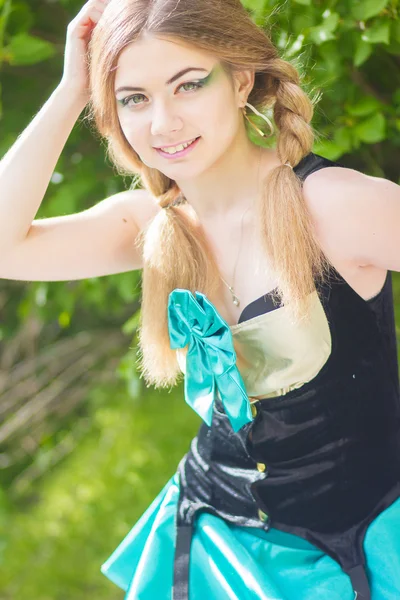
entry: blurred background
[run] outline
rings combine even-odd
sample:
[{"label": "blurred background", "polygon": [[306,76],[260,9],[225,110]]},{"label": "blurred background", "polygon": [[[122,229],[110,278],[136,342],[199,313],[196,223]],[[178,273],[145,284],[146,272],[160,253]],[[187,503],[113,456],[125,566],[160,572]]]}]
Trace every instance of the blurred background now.
[{"label": "blurred background", "polygon": [[[124,593],[100,574],[100,567],[174,472],[200,424],[200,418],[184,402],[182,384],[167,392],[145,388],[135,369],[140,292],[140,272],[134,272],[80,281],[47,283],[0,280],[0,600],[122,599]],[[322,95],[312,122],[319,136],[313,151],[352,168],[400,183],[400,0],[287,0],[244,0],[253,19],[270,33],[282,56],[299,68],[307,92]],[[62,75],[66,27],[83,5],[82,0],[0,0],[0,157],[4,155],[56,87]],[[37,216],[42,218],[79,212],[108,196],[133,186],[133,179],[117,175],[83,112],[76,124],[60,158]],[[400,335],[400,274],[393,273],[397,331]],[[254,122],[262,129],[264,121],[252,115]]]}]

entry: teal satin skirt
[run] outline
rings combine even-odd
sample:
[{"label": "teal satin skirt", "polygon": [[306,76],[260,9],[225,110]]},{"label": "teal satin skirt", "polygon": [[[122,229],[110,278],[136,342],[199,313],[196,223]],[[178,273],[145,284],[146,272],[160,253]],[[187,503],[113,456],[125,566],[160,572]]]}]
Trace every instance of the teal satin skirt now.
[{"label": "teal satin skirt", "polygon": [[[301,600],[354,600],[354,593],[349,579],[337,562],[310,543],[295,535],[284,533],[273,528],[268,531],[254,528],[237,526],[209,513],[201,512],[195,520],[191,549],[189,578],[190,600]],[[125,600],[171,600],[172,594],[174,547],[176,533],[175,518],[179,494],[179,475],[175,473],[101,568],[102,573],[126,592]],[[400,498],[370,523],[364,542],[368,576],[371,586],[372,600],[398,600],[400,596]]]}]

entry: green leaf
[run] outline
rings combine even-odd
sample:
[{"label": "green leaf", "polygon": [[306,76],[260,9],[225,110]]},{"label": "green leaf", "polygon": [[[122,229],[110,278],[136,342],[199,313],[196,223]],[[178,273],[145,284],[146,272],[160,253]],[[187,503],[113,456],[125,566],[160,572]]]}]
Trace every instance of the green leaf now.
[{"label": "green leaf", "polygon": [[324,20],[321,25],[310,29],[310,38],[318,45],[330,40],[336,39],[336,36],[334,34],[339,22],[339,13],[330,13],[327,10],[327,16]]},{"label": "green leaf", "polygon": [[351,8],[351,12],[355,18],[359,21],[365,21],[369,19],[374,16],[378,15],[386,6],[389,2],[389,0],[353,0],[350,2]]},{"label": "green leaf", "polygon": [[293,1],[297,3],[298,4],[304,5],[306,6],[310,6],[311,4],[311,0],[295,0]]},{"label": "green leaf", "polygon": [[331,13],[328,9],[324,14],[324,20],[322,26],[325,29],[332,32],[335,31],[339,23],[340,17],[341,16],[337,13]]},{"label": "green leaf", "polygon": [[333,33],[322,28],[317,28],[313,30],[312,30],[309,35],[310,39],[317,45],[321,45],[325,42],[336,39],[334,34]]},{"label": "green leaf", "polygon": [[22,33],[12,37],[10,44],[6,48],[10,55],[9,62],[11,66],[22,65],[35,64],[55,55],[55,47],[51,43],[36,37],[31,36],[28,34]]},{"label": "green leaf", "polygon": [[378,21],[370,28],[365,31],[362,35],[362,40],[366,42],[374,44],[379,43],[389,44],[390,38],[390,24],[387,20],[386,22]]},{"label": "green leaf", "polygon": [[315,143],[313,148],[313,152],[326,158],[334,161],[340,158],[344,154],[343,149],[341,145],[333,141],[327,140],[322,140]]},{"label": "green leaf", "polygon": [[314,11],[308,10],[302,10],[294,15],[291,24],[291,34],[296,36],[303,35],[303,36],[313,27],[317,27],[320,23],[320,18],[315,16]]},{"label": "green leaf", "polygon": [[381,113],[377,113],[377,114],[360,123],[354,127],[354,133],[357,138],[362,142],[371,144],[379,142],[385,139],[386,133],[386,123],[384,115]]},{"label": "green leaf", "polygon": [[347,127],[339,127],[335,132],[334,137],[334,141],[341,149],[343,154],[350,152],[352,148],[352,141],[353,137],[352,133],[351,128]]},{"label": "green leaf", "polygon": [[372,44],[366,42],[360,37],[358,40],[355,51],[353,61],[354,66],[358,67],[362,65],[370,56],[372,54],[373,48]]},{"label": "green leaf", "polygon": [[360,117],[369,115],[376,112],[381,108],[381,104],[374,96],[370,96],[363,97],[353,104],[349,105],[350,104],[346,105],[346,112],[352,116]]}]

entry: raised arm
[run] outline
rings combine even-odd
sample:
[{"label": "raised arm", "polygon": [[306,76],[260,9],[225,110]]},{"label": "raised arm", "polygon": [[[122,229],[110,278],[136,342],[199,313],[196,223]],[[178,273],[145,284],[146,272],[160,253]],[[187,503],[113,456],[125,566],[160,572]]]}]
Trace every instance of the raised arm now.
[{"label": "raised arm", "polygon": [[126,191],[115,195],[80,213],[46,219],[34,220],[44,196],[60,155],[76,121],[89,99],[87,88],[87,69],[83,54],[94,26],[100,17],[106,4],[106,0],[89,0],[68,27],[64,71],[61,81],[42,108],[22,133],[0,162],[0,278],[45,281],[79,279],[141,268],[141,259],[134,244],[136,236],[145,224],[157,211],[157,207],[145,190]]}]

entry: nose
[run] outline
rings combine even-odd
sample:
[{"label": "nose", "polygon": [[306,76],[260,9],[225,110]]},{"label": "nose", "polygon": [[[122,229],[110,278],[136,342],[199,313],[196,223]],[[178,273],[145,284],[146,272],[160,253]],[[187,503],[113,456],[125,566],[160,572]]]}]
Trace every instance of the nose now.
[{"label": "nose", "polygon": [[153,105],[154,107],[151,120],[151,134],[154,139],[160,138],[171,139],[171,133],[181,130],[181,119],[175,114],[175,110],[170,108],[167,104],[162,102]]}]

